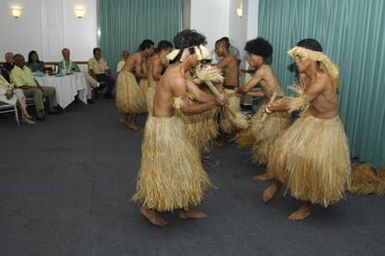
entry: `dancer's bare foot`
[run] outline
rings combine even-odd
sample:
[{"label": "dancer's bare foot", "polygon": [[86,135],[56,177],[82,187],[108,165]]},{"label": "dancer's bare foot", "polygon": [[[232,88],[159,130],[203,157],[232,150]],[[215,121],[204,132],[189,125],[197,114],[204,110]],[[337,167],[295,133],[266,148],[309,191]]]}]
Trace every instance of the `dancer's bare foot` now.
[{"label": "dancer's bare foot", "polygon": [[288,219],[294,221],[299,221],[304,219],[310,215],[311,213],[310,205],[306,204],[304,204],[298,209],[289,215]]},{"label": "dancer's bare foot", "polygon": [[263,191],[263,196],[262,198],[265,203],[269,202],[275,195],[279,190],[280,189],[280,185],[277,183],[273,183],[272,185],[267,188]]},{"label": "dancer's bare foot", "polygon": [[193,211],[189,210],[190,211],[182,210],[179,213],[179,218],[184,219],[207,219],[208,217],[208,215],[202,212],[197,211]]},{"label": "dancer's bare foot", "polygon": [[143,215],[153,224],[157,226],[165,226],[167,223],[156,211],[142,207],[141,210],[142,215]]},{"label": "dancer's bare foot", "polygon": [[129,128],[135,131],[139,131],[141,129],[134,123],[129,123],[127,124],[128,128]]},{"label": "dancer's bare foot", "polygon": [[266,172],[265,173],[257,175],[253,177],[253,180],[258,181],[264,181],[271,180],[272,178],[272,176]]},{"label": "dancer's bare foot", "polygon": [[127,121],[127,117],[125,116],[123,116],[119,118],[119,122],[122,123],[126,123]]},{"label": "dancer's bare foot", "polygon": [[225,139],[220,139],[218,140],[217,140],[215,144],[216,144],[217,147],[221,148],[225,147],[227,143]]}]

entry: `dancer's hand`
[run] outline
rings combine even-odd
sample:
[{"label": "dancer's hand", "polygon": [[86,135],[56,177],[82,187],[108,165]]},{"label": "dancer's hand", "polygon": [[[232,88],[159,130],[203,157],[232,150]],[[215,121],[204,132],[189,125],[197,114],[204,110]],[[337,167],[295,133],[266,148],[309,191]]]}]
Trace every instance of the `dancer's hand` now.
[{"label": "dancer's hand", "polygon": [[223,106],[227,104],[228,103],[228,99],[227,97],[223,95],[224,96],[218,97],[215,98],[216,102],[217,105],[219,106]]},{"label": "dancer's hand", "polygon": [[272,104],[267,104],[267,105],[264,110],[265,113],[270,114],[274,112],[274,109]]},{"label": "dancer's hand", "polygon": [[238,87],[234,92],[236,95],[240,95],[239,96],[244,94],[241,88],[242,87]]}]

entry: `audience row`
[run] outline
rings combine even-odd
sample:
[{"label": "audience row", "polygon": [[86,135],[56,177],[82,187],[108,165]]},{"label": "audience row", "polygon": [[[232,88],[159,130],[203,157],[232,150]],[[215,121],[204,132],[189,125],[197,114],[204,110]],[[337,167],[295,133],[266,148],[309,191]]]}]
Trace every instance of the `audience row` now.
[{"label": "audience row", "polygon": [[[33,76],[37,73],[45,72],[54,73],[51,66],[50,70],[40,59],[36,51],[31,51],[28,55],[28,62],[25,62],[24,55],[9,52],[5,54],[5,63],[1,66],[0,83],[0,101],[10,104],[17,102],[21,113],[22,119],[25,123],[31,124],[35,123],[27,110],[25,97],[34,98],[34,102],[37,120],[45,120],[45,112],[56,114],[60,112],[56,99],[56,92],[54,87],[47,85],[40,85]],[[87,82],[87,87],[88,103],[94,103],[94,98],[98,97],[100,92],[104,92],[104,98],[113,98],[112,94],[115,84],[115,80],[107,63],[101,56],[101,48],[93,48],[93,57],[88,62],[88,72],[83,72]],[[63,59],[55,65],[58,74],[70,74],[73,72],[81,72],[78,64],[70,59],[70,50],[65,47],[62,51]],[[122,51],[123,60],[118,63],[118,73],[123,66],[128,55],[128,51]],[[44,103],[44,96],[46,99],[49,107],[45,110]]]}]

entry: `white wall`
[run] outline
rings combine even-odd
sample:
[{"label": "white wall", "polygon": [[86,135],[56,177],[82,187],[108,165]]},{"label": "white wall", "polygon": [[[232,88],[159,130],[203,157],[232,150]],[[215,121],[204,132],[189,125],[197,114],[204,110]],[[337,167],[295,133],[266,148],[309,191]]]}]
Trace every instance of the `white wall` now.
[{"label": "white wall", "polygon": [[[191,0],[191,18],[190,27],[204,34],[207,38],[208,46],[211,50],[214,49],[214,45],[215,41],[224,36],[228,36],[232,45],[238,48],[240,51],[242,59],[245,60],[244,56],[245,56],[243,49],[247,40],[257,37],[258,17],[258,0]],[[241,18],[236,14],[236,10],[240,5],[241,1],[243,5],[243,15]],[[242,66],[246,64],[244,60]]]},{"label": "white wall", "polygon": [[258,18],[259,4],[259,0],[248,0],[246,12],[247,12],[247,37],[246,35],[247,40],[249,40],[257,37],[258,35]]},{"label": "white wall", "polygon": [[191,0],[191,18],[190,25],[191,29],[194,29],[203,34],[207,37],[208,48],[214,49],[214,45],[216,40],[220,38],[229,34],[229,18],[228,16],[229,12],[230,0]]},{"label": "white wall", "polygon": [[[240,64],[242,68],[245,64],[245,60],[244,56],[245,56],[244,50],[245,43],[247,39],[247,29],[248,25],[247,23],[248,19],[247,18],[248,14],[247,10],[248,0],[230,0],[229,19],[229,32],[228,36],[232,45],[238,48],[240,51],[242,63]],[[243,9],[243,14],[241,18],[237,14],[237,10],[242,3]]]},{"label": "white wall", "polygon": [[[97,0],[0,0],[0,61],[4,60],[4,53],[9,51],[21,53],[26,57],[30,50],[37,50],[41,59],[45,61],[56,61],[61,59],[61,48],[66,47],[71,49],[72,60],[88,60],[92,55],[92,50],[97,44]],[[209,49],[213,49],[215,41],[221,37],[228,36],[232,44],[238,48],[242,55],[245,41],[257,36],[258,6],[258,0],[243,0],[243,16],[241,19],[235,14],[241,0],[191,0],[191,6],[190,27],[206,35]],[[14,4],[18,4],[23,8],[21,17],[17,20],[10,16],[10,7]],[[73,11],[74,5],[83,5],[86,9],[85,17],[81,19],[76,18]]]},{"label": "white wall", "polygon": [[[92,50],[97,44],[97,0],[0,0],[0,61],[4,61],[4,54],[9,51],[22,54],[27,58],[29,50],[36,50],[43,61],[57,61],[61,59],[61,49],[67,46],[71,51],[71,59],[81,61],[88,60],[92,55]],[[78,19],[73,12],[74,5],[81,5],[85,7],[86,11],[84,18]],[[22,13],[20,18],[16,19],[11,16],[10,7],[14,5],[22,6]]]}]

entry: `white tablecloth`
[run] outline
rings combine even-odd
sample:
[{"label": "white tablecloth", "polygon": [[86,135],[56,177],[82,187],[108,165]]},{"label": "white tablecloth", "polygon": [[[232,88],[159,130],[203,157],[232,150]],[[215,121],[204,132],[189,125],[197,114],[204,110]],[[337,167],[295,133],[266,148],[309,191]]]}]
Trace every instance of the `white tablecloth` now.
[{"label": "white tablecloth", "polygon": [[39,77],[35,77],[39,84],[43,86],[51,86],[56,88],[56,94],[58,105],[64,109],[72,102],[74,101],[74,97],[78,95],[79,99],[87,105],[87,84],[86,79],[84,74],[80,72],[77,72],[70,75],[66,75],[62,77],[48,76]]}]

